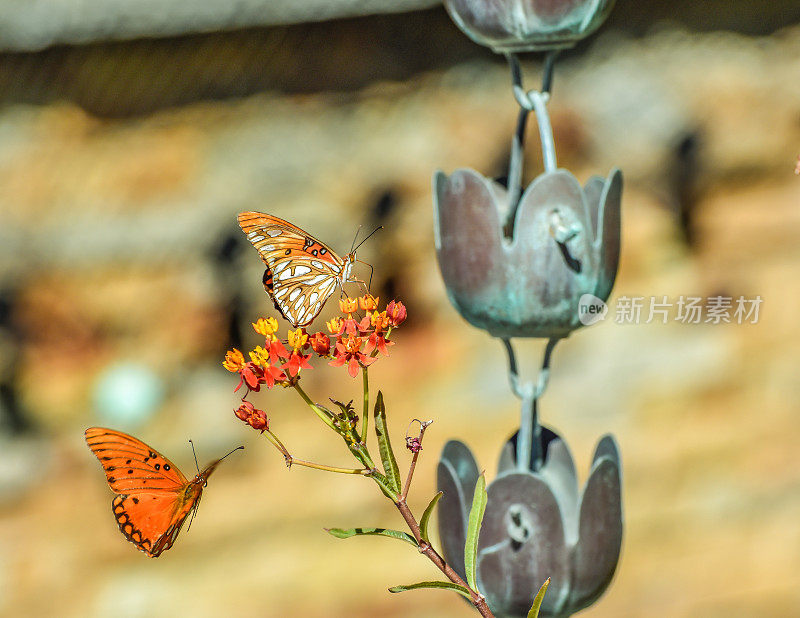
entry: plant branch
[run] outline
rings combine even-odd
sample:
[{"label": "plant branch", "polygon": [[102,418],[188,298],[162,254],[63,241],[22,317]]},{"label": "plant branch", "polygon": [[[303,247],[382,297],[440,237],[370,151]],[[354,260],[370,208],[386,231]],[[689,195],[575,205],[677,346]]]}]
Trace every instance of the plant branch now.
[{"label": "plant branch", "polygon": [[420,553],[424,555],[452,582],[465,588],[469,591],[471,602],[482,616],[490,618],[494,617],[486,602],[485,597],[470,587],[431,545],[421,537],[421,531],[419,525],[407,504],[402,496],[395,504],[408,526],[418,544]]},{"label": "plant branch", "polygon": [[426,421],[424,422],[420,421],[421,428],[418,436],[418,440],[420,444],[420,448],[415,452],[413,454],[407,477],[400,497],[403,501],[407,498],[418,458],[421,451],[421,445],[426,429],[433,421]]},{"label": "plant branch", "polygon": [[263,432],[270,441],[281,453],[284,457],[287,467],[291,467],[293,465],[297,465],[325,471],[347,474],[355,474],[369,476],[373,476],[373,470],[368,468],[358,469],[345,468],[320,464],[294,458],[275,434],[268,429]]}]

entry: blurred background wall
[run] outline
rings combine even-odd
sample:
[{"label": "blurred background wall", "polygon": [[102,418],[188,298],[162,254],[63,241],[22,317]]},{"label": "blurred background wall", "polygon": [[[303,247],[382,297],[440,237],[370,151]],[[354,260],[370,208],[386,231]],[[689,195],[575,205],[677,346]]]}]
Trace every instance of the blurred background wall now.
[{"label": "blurred background wall", "polygon": [[[442,591],[389,596],[385,587],[436,576],[417,554],[379,539],[334,540],[322,526],[402,525],[396,513],[365,481],[284,467],[280,457],[231,415],[236,380],[219,365],[225,349],[257,344],[248,322],[273,312],[260,284],[260,262],[234,223],[237,211],[262,210],[292,220],[343,252],[359,225],[386,227],[358,253],[375,267],[374,289],[384,298],[402,298],[411,316],[389,358],[371,373],[386,395],[392,430],[400,438],[411,417],[437,419],[427,434],[414,497],[422,508],[433,491],[435,457],[450,436],[469,442],[492,477],[499,446],[515,428],[518,406],[508,389],[500,345],[465,324],[447,302],[433,252],[430,181],[433,170],[469,166],[491,175],[503,176],[516,112],[504,63],[462,36],[435,2],[120,2],[38,0],[0,4],[0,613],[7,615],[162,616],[464,616],[469,609]],[[595,441],[606,431],[618,436],[624,463],[626,535],[616,581],[586,616],[784,616],[800,614],[800,385],[799,379],[800,179],[792,173],[800,148],[800,6],[795,2],[619,2],[602,32],[559,60],[551,108],[560,162],[582,180],[618,165],[625,173],[622,265],[612,300],[620,296],[762,296],[758,324],[601,324],[559,345],[541,415],[568,440],[584,473]],[[214,474],[192,530],[157,561],[148,560],[120,537],[109,510],[110,493],[81,433],[93,423],[132,431],[191,472],[190,436],[206,461],[241,442],[248,446]],[[345,466],[348,458],[289,393],[269,392],[255,400],[270,412],[273,427],[297,456]],[[316,399],[355,397],[358,387],[339,371],[322,367],[305,382]],[[541,170],[533,138],[525,172],[529,180]],[[539,79],[539,57],[524,64],[529,82]],[[541,344],[531,340],[526,370],[532,372]]]}]

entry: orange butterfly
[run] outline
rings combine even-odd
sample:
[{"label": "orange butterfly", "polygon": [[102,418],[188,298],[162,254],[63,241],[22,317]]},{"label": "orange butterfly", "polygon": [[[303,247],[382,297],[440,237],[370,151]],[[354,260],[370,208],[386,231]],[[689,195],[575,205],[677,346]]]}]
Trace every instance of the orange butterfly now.
[{"label": "orange butterfly", "polygon": [[329,247],[297,226],[271,215],[257,212],[243,212],[238,215],[239,225],[257,250],[267,267],[263,279],[264,287],[278,310],[294,327],[305,326],[312,322],[336,288],[350,282],[360,283],[366,287],[363,281],[349,278],[352,266],[356,259],[355,248],[342,259]]},{"label": "orange butterfly", "polygon": [[97,427],[91,427],[85,431],[86,442],[103,466],[109,486],[117,495],[112,502],[112,509],[120,530],[127,539],[150,557],[158,557],[162,552],[171,548],[187,516],[197,508],[208,478],[224,457],[211,463],[190,482],[172,462],[138,439],[118,431]]}]

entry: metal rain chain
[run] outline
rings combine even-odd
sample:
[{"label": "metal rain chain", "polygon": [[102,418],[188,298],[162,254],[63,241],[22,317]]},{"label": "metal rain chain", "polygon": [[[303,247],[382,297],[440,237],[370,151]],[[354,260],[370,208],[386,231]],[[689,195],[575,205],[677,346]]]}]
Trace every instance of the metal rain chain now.
[{"label": "metal rain chain", "polygon": [[[522,402],[520,430],[502,447],[497,477],[488,487],[488,503],[479,539],[477,569],[478,585],[496,616],[526,616],[538,589],[547,577],[552,578],[539,615],[563,618],[591,605],[605,591],[616,569],[622,540],[621,474],[618,448],[612,435],[603,436],[596,448],[589,478],[581,494],[570,449],[559,435],[538,423],[537,404],[547,385],[551,354],[558,341],[580,327],[579,303],[606,301],[613,286],[619,262],[622,176],[616,168],[605,178],[594,176],[582,187],[571,173],[558,167],[548,110],[555,60],[560,49],[570,47],[599,27],[610,11],[614,0],[444,0],[453,21],[472,39],[507,57],[511,70],[513,94],[521,109],[512,142],[507,187],[469,169],[458,169],[448,176],[438,171],[433,178],[435,242],[440,269],[452,304],[469,323],[500,339],[508,353],[511,389]],[[439,511],[439,527],[446,559],[464,577],[467,519],[480,469],[468,447],[457,440],[446,443],[438,467],[438,487],[444,492]],[[527,383],[520,379],[511,338],[536,337],[548,339],[538,380]],[[529,113],[536,114],[544,164],[544,172],[523,190],[522,179],[525,131]],[[542,90],[525,90],[517,52],[546,51]]]}]

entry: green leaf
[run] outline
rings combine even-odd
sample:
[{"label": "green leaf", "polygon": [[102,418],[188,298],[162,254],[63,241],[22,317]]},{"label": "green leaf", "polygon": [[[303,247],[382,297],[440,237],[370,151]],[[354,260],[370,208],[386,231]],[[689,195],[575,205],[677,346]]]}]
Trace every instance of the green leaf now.
[{"label": "green leaf", "polygon": [[541,587],[538,592],[533,602],[533,605],[528,613],[527,618],[538,618],[539,611],[543,602],[544,598],[546,592],[550,582],[550,578],[548,578]]},{"label": "green leaf", "polygon": [[478,540],[480,529],[488,499],[485,487],[486,483],[484,474],[482,472],[476,483],[473,497],[473,501],[468,520],[468,526],[465,547],[465,566],[468,584],[473,590],[477,591],[476,582],[476,573]]},{"label": "green leaf", "polygon": [[378,391],[374,410],[375,424],[375,429],[378,441],[381,458],[386,476],[393,489],[397,492],[401,492],[401,480],[398,465],[393,452],[387,430],[385,409],[382,392]]},{"label": "green leaf", "polygon": [[425,582],[421,582],[409,585],[400,585],[387,589],[392,593],[397,593],[415,589],[421,589],[425,588],[453,590],[471,600],[470,594],[467,588],[450,582],[430,581]]},{"label": "green leaf", "polygon": [[429,520],[437,503],[444,493],[440,490],[430,501],[423,514],[420,521],[420,527],[421,537],[425,542],[430,543],[430,540],[427,532]]},{"label": "green leaf", "polygon": [[353,528],[349,529],[333,528],[326,528],[325,530],[332,535],[338,538],[344,539],[359,536],[383,536],[402,540],[411,544],[415,547],[418,546],[413,536],[404,532],[395,530],[379,528]]}]

